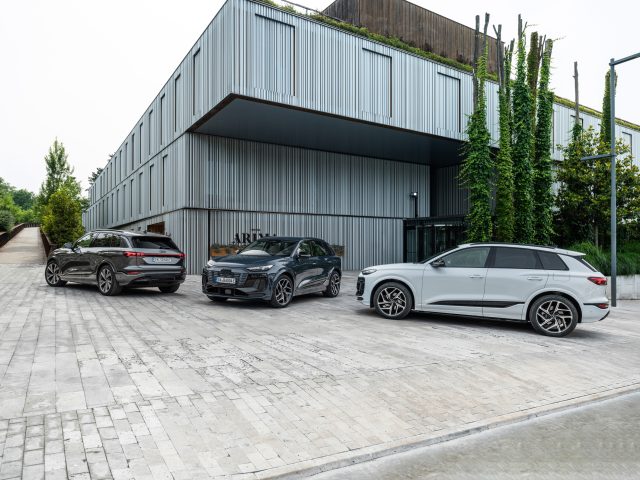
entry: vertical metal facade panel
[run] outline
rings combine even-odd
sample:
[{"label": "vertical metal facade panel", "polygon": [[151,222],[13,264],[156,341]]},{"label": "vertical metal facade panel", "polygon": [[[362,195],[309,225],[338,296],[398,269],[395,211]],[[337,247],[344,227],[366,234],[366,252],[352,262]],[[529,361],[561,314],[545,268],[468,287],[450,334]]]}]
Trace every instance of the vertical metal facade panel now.
[{"label": "vertical metal facade panel", "polygon": [[[343,269],[354,270],[377,264],[402,261],[402,219],[368,218],[268,213],[211,211],[211,243],[228,244],[233,242],[237,233],[259,231],[263,234],[299,236],[314,236],[322,238],[331,244],[344,246]],[[376,244],[376,248],[369,247]]]},{"label": "vertical metal facade panel", "polygon": [[436,78],[437,100],[436,104],[441,115],[438,116],[438,128],[445,132],[453,132],[458,135],[461,131],[462,122],[461,103],[461,94],[460,79],[439,72]]},{"label": "vertical metal facade panel", "polygon": [[413,202],[408,195],[413,191],[421,192],[419,209],[423,215],[429,212],[429,166],[333,153],[195,134],[188,134],[191,169],[190,207],[236,210],[402,218],[413,216]]},{"label": "vertical metal facade panel", "polygon": [[359,84],[359,89],[360,109],[369,120],[374,120],[379,116],[390,117],[392,110],[392,61],[391,57],[376,52],[371,50],[363,49],[360,59]]},{"label": "vertical metal facade panel", "polygon": [[285,23],[268,18],[257,16],[255,27],[252,34],[251,48],[249,58],[249,74],[252,79],[256,89],[265,95],[274,94],[291,96],[295,94],[295,28]]},{"label": "vertical metal facade panel", "polygon": [[435,205],[432,214],[434,216],[452,216],[465,215],[468,211],[468,191],[461,186],[459,176],[461,171],[458,164],[453,166],[440,168],[432,170],[436,186],[435,191]]}]

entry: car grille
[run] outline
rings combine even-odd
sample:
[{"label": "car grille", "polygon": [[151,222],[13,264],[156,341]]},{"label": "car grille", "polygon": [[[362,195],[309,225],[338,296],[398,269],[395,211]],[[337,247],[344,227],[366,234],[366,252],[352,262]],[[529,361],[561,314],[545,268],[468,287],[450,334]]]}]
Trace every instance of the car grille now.
[{"label": "car grille", "polygon": [[358,296],[362,296],[364,292],[365,284],[365,279],[363,278],[358,278],[357,282],[357,286],[356,295]]}]

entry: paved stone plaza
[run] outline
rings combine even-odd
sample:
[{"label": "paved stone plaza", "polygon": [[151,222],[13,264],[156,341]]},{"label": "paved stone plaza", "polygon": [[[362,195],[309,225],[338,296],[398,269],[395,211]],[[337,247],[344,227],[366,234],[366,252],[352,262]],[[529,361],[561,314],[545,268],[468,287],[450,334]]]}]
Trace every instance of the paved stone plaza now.
[{"label": "paved stone plaza", "polygon": [[539,337],[526,325],[412,315],[401,321],[384,320],[354,301],[355,274],[346,275],[343,292],[336,300],[315,296],[297,299],[285,311],[258,304],[214,304],[200,293],[200,278],[192,275],[176,294],[164,295],[156,290],[129,291],[118,297],[101,297],[96,288],[70,285],[57,289],[46,286],[43,265],[0,264],[0,478],[85,478],[188,479],[217,477],[264,478],[295,473],[303,475],[452,437],[457,434],[640,388],[640,303],[623,302],[604,323],[580,325],[568,339]]}]

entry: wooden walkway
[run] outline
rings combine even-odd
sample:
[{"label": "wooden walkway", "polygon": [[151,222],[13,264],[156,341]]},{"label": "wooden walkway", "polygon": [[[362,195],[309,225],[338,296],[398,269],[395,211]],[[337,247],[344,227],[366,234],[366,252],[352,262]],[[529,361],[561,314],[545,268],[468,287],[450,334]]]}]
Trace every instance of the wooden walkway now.
[{"label": "wooden walkway", "polygon": [[0,264],[45,264],[46,258],[40,235],[40,231],[38,227],[25,228],[6,244],[0,248]]}]

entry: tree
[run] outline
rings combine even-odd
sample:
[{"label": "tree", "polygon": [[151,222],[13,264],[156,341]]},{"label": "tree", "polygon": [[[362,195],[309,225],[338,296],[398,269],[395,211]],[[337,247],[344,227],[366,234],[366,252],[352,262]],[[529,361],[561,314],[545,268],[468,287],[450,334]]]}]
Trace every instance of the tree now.
[{"label": "tree", "polygon": [[84,231],[82,224],[82,214],[80,204],[75,196],[74,192],[63,187],[59,189],[50,196],[49,201],[45,207],[43,212],[42,223],[42,228],[54,245],[61,245],[65,243],[74,241],[82,235]]},{"label": "tree", "polygon": [[511,80],[510,76],[514,43],[512,40],[509,46],[505,48],[504,59],[500,54],[498,62],[500,71],[499,78],[499,126],[500,132],[499,149],[496,160],[496,195],[495,218],[495,236],[498,241],[509,242],[513,241],[514,225],[514,215],[513,194],[514,190],[513,167],[511,153],[512,120],[511,109]]},{"label": "tree", "polygon": [[[557,210],[556,217],[556,231],[558,242],[563,245],[570,245],[578,242],[595,240],[597,244],[602,244],[604,239],[608,238],[610,230],[610,158],[588,161],[580,160],[586,156],[596,155],[601,147],[601,136],[592,128],[583,131],[579,125],[575,125],[573,138],[569,145],[563,149],[564,161],[560,164],[557,176],[560,186],[556,201]],[[640,217],[640,170],[634,165],[629,146],[619,139],[616,146],[618,158],[616,166],[618,209],[618,221],[623,225],[637,222]]]},{"label": "tree", "polygon": [[467,128],[468,141],[465,145],[464,150],[465,158],[460,171],[462,183],[469,189],[469,212],[467,216],[467,236],[469,241],[490,241],[492,236],[492,215],[491,208],[493,167],[489,145],[490,135],[486,125],[486,114],[487,108],[485,88],[485,83],[487,75],[487,62],[488,48],[486,44],[486,25],[485,28],[485,42],[482,53],[479,58],[474,81],[477,87],[477,104],[469,120]]},{"label": "tree", "polygon": [[514,230],[514,241],[521,243],[531,243],[533,239],[533,225],[532,172],[530,154],[532,139],[531,95],[529,86],[527,82],[526,59],[526,44],[520,16],[519,19],[519,32],[516,71],[516,76],[513,88],[513,139],[512,152],[513,172],[515,188],[514,193],[514,209],[515,213]]},{"label": "tree", "polygon": [[24,210],[28,210],[33,208],[35,201],[36,197],[34,193],[29,191],[25,189],[20,189],[12,191],[13,202],[19,207]]},{"label": "tree", "polygon": [[103,169],[103,168],[98,167],[90,176],[88,179],[89,183],[92,185],[93,185],[100,174],[102,173]]},{"label": "tree", "polygon": [[549,89],[551,59],[553,44],[552,40],[546,40],[544,50],[540,72],[540,82],[538,90],[537,109],[537,119],[535,131],[533,166],[533,198],[534,208],[533,212],[534,242],[545,245],[550,244],[553,233],[553,203],[552,184],[553,180],[551,152],[552,142],[552,123],[554,94]]},{"label": "tree", "polygon": [[44,208],[47,204],[51,195],[63,187],[79,201],[81,197],[81,188],[79,183],[73,175],[73,169],[68,161],[68,155],[63,144],[56,139],[55,140],[44,159],[46,166],[46,178],[41,187],[37,202],[40,209]]}]

